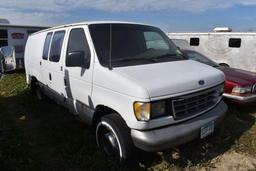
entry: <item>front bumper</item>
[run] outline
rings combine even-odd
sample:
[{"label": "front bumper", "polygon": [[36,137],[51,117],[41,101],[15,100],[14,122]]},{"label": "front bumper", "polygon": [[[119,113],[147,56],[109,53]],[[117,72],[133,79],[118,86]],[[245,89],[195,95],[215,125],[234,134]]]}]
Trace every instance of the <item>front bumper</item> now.
[{"label": "front bumper", "polygon": [[201,127],[210,122],[214,121],[215,125],[217,125],[224,117],[227,110],[227,106],[222,100],[216,107],[209,111],[197,117],[187,121],[174,125],[162,128],[151,130],[149,131],[131,130],[131,135],[135,146],[145,151],[153,152],[154,151],[158,151],[166,149],[180,145],[190,141],[194,139],[199,138],[200,134]]},{"label": "front bumper", "polygon": [[256,102],[256,94],[251,96],[237,96],[229,94],[225,94],[227,93],[223,94],[224,97],[233,101],[244,104],[247,103],[249,103]]}]

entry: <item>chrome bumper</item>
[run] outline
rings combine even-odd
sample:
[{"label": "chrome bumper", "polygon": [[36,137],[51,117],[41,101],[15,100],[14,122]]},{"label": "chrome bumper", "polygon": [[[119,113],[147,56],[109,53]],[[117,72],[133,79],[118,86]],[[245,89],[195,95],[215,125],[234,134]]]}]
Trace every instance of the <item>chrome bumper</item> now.
[{"label": "chrome bumper", "polygon": [[133,140],[135,146],[143,150],[148,151],[158,151],[166,149],[180,145],[200,137],[200,133],[201,127],[210,122],[214,121],[215,125],[217,125],[224,117],[227,110],[227,106],[222,100],[216,107],[209,111],[197,117],[181,123],[175,125],[171,125],[166,127],[152,130],[149,131],[131,130],[131,136]]},{"label": "chrome bumper", "polygon": [[255,101],[256,103],[256,94],[254,95],[245,97],[241,96],[237,96],[229,94],[224,93],[223,96],[228,99],[229,99],[242,103],[247,103],[254,102]]}]

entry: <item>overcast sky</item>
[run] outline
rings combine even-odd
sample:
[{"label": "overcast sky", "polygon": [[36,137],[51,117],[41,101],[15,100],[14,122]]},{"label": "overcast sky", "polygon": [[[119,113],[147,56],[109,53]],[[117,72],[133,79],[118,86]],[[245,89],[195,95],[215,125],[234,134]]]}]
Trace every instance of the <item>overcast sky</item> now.
[{"label": "overcast sky", "polygon": [[256,30],[256,0],[173,0],[0,0],[0,18],[6,18],[13,24],[44,25],[52,26],[61,24],[93,20],[119,20],[141,22],[155,25],[160,27],[166,31],[209,31],[218,26],[227,26],[232,28],[237,31],[246,31],[250,29]]}]

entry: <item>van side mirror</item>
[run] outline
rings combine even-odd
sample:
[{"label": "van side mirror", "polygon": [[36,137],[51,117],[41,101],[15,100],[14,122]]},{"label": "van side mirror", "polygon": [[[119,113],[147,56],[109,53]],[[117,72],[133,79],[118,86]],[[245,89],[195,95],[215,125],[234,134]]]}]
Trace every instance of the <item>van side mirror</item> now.
[{"label": "van side mirror", "polygon": [[66,58],[66,66],[69,67],[76,67],[89,68],[90,64],[90,55],[88,54],[86,54],[86,56],[84,51],[76,51],[72,52],[68,53],[68,54]]}]

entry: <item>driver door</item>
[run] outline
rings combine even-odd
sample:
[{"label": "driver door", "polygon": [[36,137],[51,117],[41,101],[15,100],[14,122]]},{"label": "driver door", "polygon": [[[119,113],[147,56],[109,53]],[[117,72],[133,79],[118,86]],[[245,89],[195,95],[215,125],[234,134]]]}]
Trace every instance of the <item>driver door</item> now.
[{"label": "driver door", "polygon": [[[88,118],[88,115],[90,115],[90,110],[91,108],[90,103],[92,88],[92,66],[90,56],[90,49],[87,41],[86,34],[86,29],[82,27],[76,27],[71,29],[70,29],[66,52],[66,59],[64,62],[64,72],[65,92],[67,101],[70,107],[75,110],[75,113],[86,116],[83,118]],[[89,66],[85,67],[77,67],[79,66],[73,67],[69,67],[66,65],[67,59],[67,55],[76,53],[78,52],[82,52],[84,59],[88,62]]]}]

